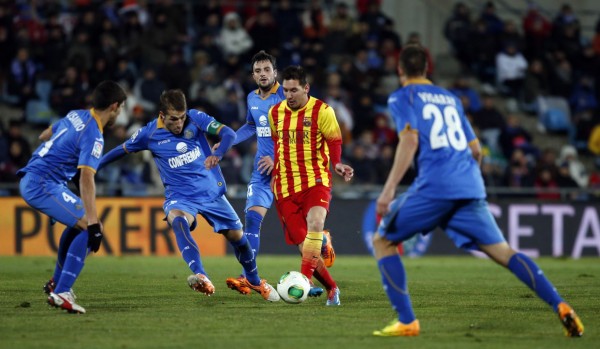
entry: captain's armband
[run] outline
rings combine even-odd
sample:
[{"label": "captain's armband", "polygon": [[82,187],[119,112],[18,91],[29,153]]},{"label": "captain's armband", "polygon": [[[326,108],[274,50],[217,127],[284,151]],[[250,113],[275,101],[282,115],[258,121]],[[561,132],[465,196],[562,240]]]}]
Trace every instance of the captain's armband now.
[{"label": "captain's armband", "polygon": [[207,133],[214,135],[218,135],[219,132],[224,125],[215,120],[210,123],[207,128]]}]

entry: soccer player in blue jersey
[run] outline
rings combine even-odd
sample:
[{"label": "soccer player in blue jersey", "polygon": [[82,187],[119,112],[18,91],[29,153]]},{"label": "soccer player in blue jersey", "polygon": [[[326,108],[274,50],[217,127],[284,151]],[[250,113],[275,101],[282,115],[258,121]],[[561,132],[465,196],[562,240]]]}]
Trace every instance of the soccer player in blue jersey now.
[{"label": "soccer player in blue jersey", "polygon": [[[407,78],[402,88],[390,95],[388,105],[398,130],[400,139],[392,168],[377,202],[376,212],[383,216],[378,232],[374,235],[373,244],[384,288],[391,303],[398,316],[391,324],[372,334],[379,336],[417,336],[420,331],[419,322],[414,315],[407,287],[407,280],[401,258],[397,252],[396,245],[418,233],[427,233],[440,226],[459,248],[479,249],[497,263],[505,267],[530,288],[557,313],[567,336],[581,336],[584,329],[582,323],[571,307],[564,301],[537,265],[529,257],[512,249],[507,243],[488,209],[485,190],[479,166],[481,159],[481,148],[467,119],[460,101],[445,89],[435,86],[425,78],[427,53],[421,46],[409,45],[401,53],[399,72]],[[396,188],[415,157],[419,174],[407,191],[394,200]]]},{"label": "soccer player in blue jersey", "polygon": [[[273,195],[270,185],[271,175],[274,165],[274,145],[271,135],[271,131],[268,118],[268,111],[274,105],[285,99],[282,86],[276,80],[277,75],[276,58],[262,50],[253,56],[251,62],[252,76],[258,87],[247,95],[247,111],[246,122],[236,133],[235,145],[244,141],[255,135],[257,139],[257,147],[251,179],[248,185],[245,212],[245,233],[256,256],[259,252],[260,242],[260,231],[262,222],[273,201]],[[228,278],[226,282],[230,288],[237,290],[244,294],[250,294],[250,289],[238,286],[244,277],[238,278]],[[324,255],[329,258],[333,264],[334,253],[329,232],[327,234],[328,239],[323,248]],[[318,296],[323,293],[323,289],[312,286],[309,296]]]},{"label": "soccer player in blue jersey", "polygon": [[[237,258],[244,270],[246,277],[244,286],[261,294],[264,299],[270,301],[279,301],[279,296],[276,290],[263,279],[259,277],[254,253],[248,240],[242,229],[242,225],[238,216],[226,198],[226,186],[218,162],[230,148],[235,140],[236,136],[234,131],[203,112],[193,109],[187,110],[185,95],[181,90],[169,90],[162,93],[160,98],[158,119],[152,121],[132,135],[130,139],[106,154],[102,159],[100,167],[120,158],[128,153],[149,150],[158,168],[165,190],[165,197],[164,209],[168,222],[173,229],[179,249],[185,262],[194,274],[187,277],[188,285],[194,290],[209,296],[214,293],[215,289],[202,264],[198,247],[191,234],[196,225],[196,215],[201,214],[217,233],[222,234],[235,249]],[[220,139],[219,147],[213,153],[205,134],[219,135]]]},{"label": "soccer player in blue jersey", "polygon": [[[95,199],[96,194],[94,177],[102,156],[104,144],[103,133],[104,127],[112,125],[119,114],[127,95],[117,83],[110,81],[104,81],[95,88],[92,101],[93,108],[89,110],[73,110],[42,133],[39,139],[46,140],[34,152],[28,164],[17,172],[20,177],[20,191],[24,200],[31,206],[66,226],[61,236],[58,251],[58,256],[53,277],[44,285],[44,291],[49,294],[47,303],[74,313],[85,313],[85,308],[75,303],[75,297],[71,289],[82,269],[87,255],[89,251],[98,252],[103,235],[103,229],[97,214]],[[81,194],[81,199],[67,187],[67,183],[80,169],[79,187]]]}]

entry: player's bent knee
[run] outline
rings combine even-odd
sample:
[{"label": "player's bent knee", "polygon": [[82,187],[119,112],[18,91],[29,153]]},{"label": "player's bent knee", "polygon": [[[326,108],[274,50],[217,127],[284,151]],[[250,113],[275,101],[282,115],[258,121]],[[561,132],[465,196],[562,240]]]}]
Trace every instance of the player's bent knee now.
[{"label": "player's bent knee", "polygon": [[374,233],[372,241],[373,241],[373,246],[376,259],[380,259],[386,256],[393,255],[397,253],[396,243],[393,242],[382,236],[378,233]]}]

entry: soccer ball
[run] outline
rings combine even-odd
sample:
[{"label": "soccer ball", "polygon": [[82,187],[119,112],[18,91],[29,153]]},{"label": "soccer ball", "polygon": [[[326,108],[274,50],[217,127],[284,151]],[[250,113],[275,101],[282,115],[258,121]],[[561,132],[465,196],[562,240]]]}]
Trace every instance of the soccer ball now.
[{"label": "soccer ball", "polygon": [[301,273],[296,271],[289,271],[282,275],[277,285],[277,290],[282,300],[287,303],[296,304],[302,303],[307,297],[310,290],[310,283],[307,277]]}]

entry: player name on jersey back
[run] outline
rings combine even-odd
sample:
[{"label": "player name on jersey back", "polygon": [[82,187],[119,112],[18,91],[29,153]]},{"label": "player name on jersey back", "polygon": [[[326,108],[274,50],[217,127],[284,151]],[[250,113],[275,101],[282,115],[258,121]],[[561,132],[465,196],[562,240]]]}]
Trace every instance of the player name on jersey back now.
[{"label": "player name on jersey back", "polygon": [[451,105],[456,106],[456,102],[455,99],[450,96],[444,94],[440,94],[427,92],[418,92],[417,94],[424,104],[425,103],[431,103],[443,105]]}]

